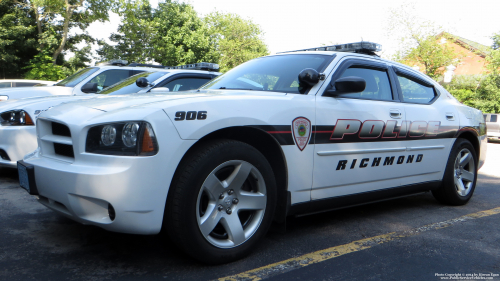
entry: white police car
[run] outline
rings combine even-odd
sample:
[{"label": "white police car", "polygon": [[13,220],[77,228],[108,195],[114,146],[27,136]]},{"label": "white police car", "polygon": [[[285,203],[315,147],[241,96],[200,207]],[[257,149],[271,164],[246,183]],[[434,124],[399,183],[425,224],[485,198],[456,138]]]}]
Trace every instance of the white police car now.
[{"label": "white police car", "polygon": [[[32,87],[47,86],[52,85],[56,83],[55,81],[35,80],[21,79],[1,79],[0,82],[0,91],[3,90],[20,87]],[[7,100],[1,96],[0,95],[0,100]]]},{"label": "white police car", "polygon": [[[77,72],[52,86],[29,88],[12,88],[0,90],[0,101],[33,97],[60,95],[83,95],[98,92],[129,77],[145,71],[151,71],[155,69],[175,69],[176,67],[154,65],[134,63],[129,64],[124,60],[113,60],[97,65],[99,66],[85,68]],[[201,63],[208,67],[216,65],[211,63]]]},{"label": "white police car", "polygon": [[486,150],[485,125],[481,112],[458,103],[446,90],[426,76],[404,65],[384,60],[372,54],[380,48],[376,43],[362,42],[283,53],[251,60],[216,78],[197,91],[159,96],[135,96],[86,100],[57,106],[39,116],[37,123],[38,149],[18,162],[20,185],[38,198],[40,203],[81,223],[95,225],[111,231],[140,234],[157,234],[163,229],[192,257],[208,263],[223,263],[243,257],[258,245],[273,221],[283,222],[286,216],[311,213],[429,191],[441,202],[454,205],[465,204],[473,194],[478,170],[484,162]]},{"label": "white police car", "polygon": [[96,94],[91,94],[71,96],[67,95],[57,96],[38,97],[14,100],[10,100],[0,103],[0,166],[9,167],[17,167],[17,161],[22,159],[24,155],[36,149],[37,145],[35,124],[36,118],[40,113],[52,107],[62,103],[76,100],[100,97],[106,95],[144,94],[144,93],[169,90],[174,92],[181,91],[185,91],[198,88],[220,74],[213,71],[218,69],[218,65],[210,63],[199,63],[187,65],[183,68],[179,67],[168,69],[152,68],[130,77],[101,91]]}]

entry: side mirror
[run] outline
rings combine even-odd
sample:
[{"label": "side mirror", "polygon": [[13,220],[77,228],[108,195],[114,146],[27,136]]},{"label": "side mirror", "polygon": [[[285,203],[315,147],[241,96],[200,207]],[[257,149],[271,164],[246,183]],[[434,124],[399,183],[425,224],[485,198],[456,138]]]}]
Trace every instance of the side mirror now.
[{"label": "side mirror", "polygon": [[136,85],[139,87],[143,88],[148,86],[149,85],[149,81],[145,78],[143,77],[136,79]]},{"label": "side mirror", "polygon": [[319,82],[320,78],[320,76],[318,72],[314,69],[310,68],[306,68],[300,72],[298,76],[298,80],[300,84],[305,84],[312,87],[313,86]]},{"label": "side mirror", "polygon": [[149,91],[149,93],[153,93],[160,92],[158,93],[167,92],[171,91],[168,89],[170,88],[165,87],[156,87],[158,88],[154,88]]},{"label": "side mirror", "polygon": [[81,91],[85,93],[96,93],[98,90],[97,83],[89,83],[91,82],[87,83],[81,87]]},{"label": "side mirror", "polygon": [[340,94],[357,93],[364,91],[366,87],[366,81],[362,78],[354,76],[347,76],[349,77],[344,77],[336,80],[333,84],[335,88],[336,89],[330,89],[326,91],[326,93],[332,96],[338,95]]}]

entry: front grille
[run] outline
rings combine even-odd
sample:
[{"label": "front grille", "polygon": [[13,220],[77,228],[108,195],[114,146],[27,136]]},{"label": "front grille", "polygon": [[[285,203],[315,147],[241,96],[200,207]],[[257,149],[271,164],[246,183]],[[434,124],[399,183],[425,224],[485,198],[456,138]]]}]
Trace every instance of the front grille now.
[{"label": "front grille", "polygon": [[40,153],[43,157],[52,158],[67,162],[73,162],[75,157],[71,133],[68,126],[67,126],[61,122],[55,122],[41,118],[37,119],[37,131]]},{"label": "front grille", "polygon": [[4,160],[10,161],[11,160],[7,153],[2,149],[0,149],[0,157]]},{"label": "front grille", "polygon": [[54,143],[54,150],[55,154],[68,157],[74,158],[73,146],[71,145],[56,143]]},{"label": "front grille", "polygon": [[71,134],[69,129],[66,125],[58,123],[52,122],[52,134],[55,135],[70,137],[71,137]]}]

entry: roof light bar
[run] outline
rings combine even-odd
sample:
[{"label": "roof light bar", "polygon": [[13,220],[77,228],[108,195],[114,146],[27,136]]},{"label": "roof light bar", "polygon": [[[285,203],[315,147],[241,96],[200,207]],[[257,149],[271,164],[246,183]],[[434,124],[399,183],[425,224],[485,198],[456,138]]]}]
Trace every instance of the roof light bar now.
[{"label": "roof light bar", "polygon": [[111,60],[103,62],[97,64],[97,66],[102,66],[111,65],[124,66],[128,64],[128,62],[127,60],[115,59],[113,60]]},{"label": "roof light bar", "polygon": [[218,71],[219,69],[219,65],[214,63],[210,63],[203,62],[199,63],[189,64],[177,66],[166,66],[165,69],[186,69],[197,70],[201,70]]},{"label": "roof light bar", "polygon": [[382,46],[376,43],[364,41],[360,42],[335,45],[330,46],[326,46],[313,48],[297,50],[292,51],[280,52],[281,53],[297,52],[306,51],[328,51],[345,52],[362,53],[367,54],[374,55],[374,52],[382,51]]}]

